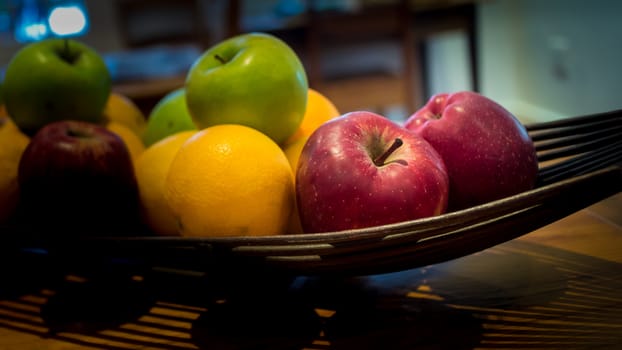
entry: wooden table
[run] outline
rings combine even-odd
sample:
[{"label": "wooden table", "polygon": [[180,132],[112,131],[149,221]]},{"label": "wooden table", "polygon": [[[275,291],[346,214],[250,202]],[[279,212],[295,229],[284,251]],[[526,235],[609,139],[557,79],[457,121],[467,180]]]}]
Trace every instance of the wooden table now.
[{"label": "wooden table", "polygon": [[320,278],[302,277],[274,284],[239,281],[242,287],[226,298],[214,292],[221,288],[194,276],[161,273],[153,276],[113,273],[99,279],[89,279],[74,275],[56,275],[39,262],[21,261],[3,264],[0,288],[0,350],[19,349],[380,349],[619,349],[622,342],[622,195],[618,194],[550,225],[519,238],[469,256],[430,266],[381,275],[350,278]]}]

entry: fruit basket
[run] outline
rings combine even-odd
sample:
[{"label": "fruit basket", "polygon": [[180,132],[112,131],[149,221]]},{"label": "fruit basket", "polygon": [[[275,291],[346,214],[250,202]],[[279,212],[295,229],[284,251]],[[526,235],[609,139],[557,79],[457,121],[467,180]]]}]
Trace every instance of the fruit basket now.
[{"label": "fruit basket", "polygon": [[69,264],[87,266],[86,262],[112,261],[128,266],[208,275],[224,268],[256,273],[303,275],[366,275],[403,270],[441,262],[474,253],[531,232],[619,192],[622,188],[622,110],[620,110],[525,126],[536,145],[540,167],[537,187],[532,190],[481,205],[428,218],[375,227],[337,232],[259,237],[198,238],[176,237],[158,237],[133,234],[128,236],[35,241],[19,239],[19,230],[10,235],[12,248],[64,260]]}]

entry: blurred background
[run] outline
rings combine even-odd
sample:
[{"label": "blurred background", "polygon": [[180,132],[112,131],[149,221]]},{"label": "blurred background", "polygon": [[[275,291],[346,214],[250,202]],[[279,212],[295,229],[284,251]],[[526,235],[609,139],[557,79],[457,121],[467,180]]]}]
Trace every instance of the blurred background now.
[{"label": "blurred background", "polygon": [[327,95],[342,112],[358,109],[374,110],[396,120],[403,120],[435,93],[475,90],[499,102],[526,123],[621,108],[622,54],[622,28],[619,23],[622,13],[622,2],[614,0],[437,0],[238,0],[0,0],[0,76],[13,55],[25,44],[49,37],[72,37],[94,47],[105,59],[115,81],[114,89],[135,99],[147,111],[166,93],[183,84],[185,74],[192,63],[205,49],[229,36],[250,31],[264,31],[279,36],[294,48],[304,63],[311,86]]}]

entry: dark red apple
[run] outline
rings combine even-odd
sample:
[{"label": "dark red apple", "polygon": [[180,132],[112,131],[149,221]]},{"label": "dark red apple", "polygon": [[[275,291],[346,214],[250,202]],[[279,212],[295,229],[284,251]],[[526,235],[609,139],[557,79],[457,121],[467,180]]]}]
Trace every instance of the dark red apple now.
[{"label": "dark red apple", "polygon": [[381,115],[363,111],[358,111],[345,114],[322,125],[309,137],[301,153],[296,174],[297,203],[304,232],[322,232],[361,228],[406,221],[441,214],[446,210],[448,195],[448,177],[441,157],[425,140]]},{"label": "dark red apple", "polygon": [[404,126],[427,140],[438,152],[444,160],[450,180],[449,210],[457,210],[513,195],[533,188],[537,177],[538,165],[535,148],[525,128],[514,115],[493,100],[474,92],[464,91],[451,94],[443,93],[433,96],[425,105],[406,120]]},{"label": "dark red apple", "polygon": [[22,222],[39,230],[41,234],[94,235],[105,235],[127,234],[127,230],[134,229],[138,221],[138,190],[132,162],[128,151],[124,143],[119,137],[102,126],[82,121],[58,121],[45,125],[32,138],[21,158],[18,170],[18,179],[20,190],[19,215]]}]

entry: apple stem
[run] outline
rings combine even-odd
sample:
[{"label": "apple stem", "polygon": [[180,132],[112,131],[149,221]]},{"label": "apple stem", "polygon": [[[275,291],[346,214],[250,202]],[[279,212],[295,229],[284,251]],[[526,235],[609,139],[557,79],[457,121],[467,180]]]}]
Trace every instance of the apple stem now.
[{"label": "apple stem", "polygon": [[68,38],[63,39],[63,46],[59,54],[67,63],[72,64],[78,59],[79,54],[77,53],[72,53],[70,49],[70,43]]},{"label": "apple stem", "polygon": [[214,56],[220,63],[225,64],[226,62],[226,60],[219,55],[217,54],[214,55]]},{"label": "apple stem", "polygon": [[399,138],[396,138],[389,148],[386,151],[372,161],[378,166],[381,166],[385,164],[386,159],[396,150],[403,145],[403,141]]},{"label": "apple stem", "polygon": [[64,57],[70,57],[69,42],[70,41],[66,38],[63,40],[64,44]]}]

